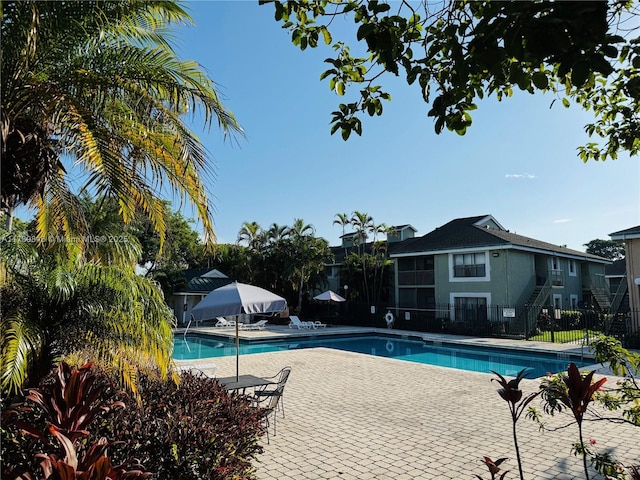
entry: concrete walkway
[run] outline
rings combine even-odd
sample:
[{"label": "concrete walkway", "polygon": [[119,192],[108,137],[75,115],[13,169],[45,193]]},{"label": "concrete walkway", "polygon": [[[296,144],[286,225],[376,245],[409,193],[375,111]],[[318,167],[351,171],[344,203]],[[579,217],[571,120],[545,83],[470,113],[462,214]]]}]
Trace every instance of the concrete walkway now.
[{"label": "concrete walkway", "polygon": [[[263,442],[265,450],[256,463],[257,479],[380,479],[456,479],[475,478],[476,473],[486,479],[491,478],[481,460],[484,455],[494,458],[510,457],[502,466],[510,471],[505,480],[518,478],[517,462],[512,440],[510,413],[506,404],[496,393],[497,385],[490,374],[470,372],[323,348],[244,355],[240,357],[240,372],[264,376],[273,375],[287,364],[293,367],[285,391],[286,418],[277,418],[277,436],[271,435],[270,445]],[[571,454],[571,445],[579,438],[575,424],[561,430],[540,432],[537,425],[523,417],[517,426],[525,477],[531,479],[566,479],[583,478],[581,459]],[[615,425],[610,422],[585,422],[584,438],[594,438],[600,451],[610,450],[613,456],[623,462],[640,464],[640,429],[627,425]],[[215,358],[218,377],[235,375],[235,357]],[[289,334],[286,330],[273,327],[266,331],[242,333],[251,336]],[[570,423],[570,417],[546,418],[551,428],[557,428]],[[538,380],[523,380],[521,385],[525,393],[537,390]],[[505,341],[529,348],[560,348],[553,345],[536,345],[518,341]],[[491,339],[457,339],[465,342],[501,343]],[[336,333],[335,329],[326,329],[328,333]],[[562,348],[579,349],[576,345]]]}]

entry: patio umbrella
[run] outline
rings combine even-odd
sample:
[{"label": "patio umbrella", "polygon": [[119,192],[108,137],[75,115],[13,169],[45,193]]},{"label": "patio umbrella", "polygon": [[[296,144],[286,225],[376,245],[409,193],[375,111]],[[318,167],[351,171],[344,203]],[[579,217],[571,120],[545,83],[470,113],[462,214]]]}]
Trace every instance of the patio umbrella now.
[{"label": "patio umbrella", "polygon": [[314,297],[312,297],[316,300],[325,301],[343,302],[346,300],[345,299],[336,293],[331,290],[328,290]]},{"label": "patio umbrella", "polygon": [[[215,318],[219,316],[237,316],[241,314],[272,313],[282,312],[288,307],[285,299],[269,291],[259,287],[241,283],[233,282],[233,283],[220,287],[212,291],[199,302],[191,311],[192,317],[196,322]],[[236,321],[236,378],[239,378],[239,342],[238,321]]]}]

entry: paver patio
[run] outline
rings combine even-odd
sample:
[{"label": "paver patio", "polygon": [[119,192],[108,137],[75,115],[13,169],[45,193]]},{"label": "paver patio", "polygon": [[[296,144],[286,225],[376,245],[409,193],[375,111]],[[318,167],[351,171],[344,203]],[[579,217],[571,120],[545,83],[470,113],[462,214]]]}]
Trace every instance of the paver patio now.
[{"label": "paver patio", "polygon": [[[271,435],[270,445],[264,440],[264,452],[256,463],[257,479],[346,479],[453,479],[476,478],[474,474],[491,478],[480,459],[486,455],[492,458],[510,457],[502,466],[511,471],[505,479],[518,479],[516,456],[512,441],[510,413],[506,404],[496,393],[497,384],[490,381],[492,375],[445,368],[324,348],[244,355],[240,357],[240,372],[265,376],[272,375],[285,365],[291,365],[293,369],[285,390],[286,418],[277,417],[277,436]],[[526,479],[566,479],[583,478],[581,459],[571,454],[571,446],[578,438],[575,424],[561,430],[541,432],[532,421],[522,418],[517,428]],[[610,449],[616,458],[626,463],[640,463],[640,429],[627,425],[615,425],[609,422],[586,422],[584,426],[585,439],[596,438],[598,447]],[[215,358],[219,377],[235,374],[235,357]],[[537,389],[538,380],[525,380],[520,384],[526,393]],[[548,418],[550,426],[557,427],[569,423],[569,418],[563,417]]]}]

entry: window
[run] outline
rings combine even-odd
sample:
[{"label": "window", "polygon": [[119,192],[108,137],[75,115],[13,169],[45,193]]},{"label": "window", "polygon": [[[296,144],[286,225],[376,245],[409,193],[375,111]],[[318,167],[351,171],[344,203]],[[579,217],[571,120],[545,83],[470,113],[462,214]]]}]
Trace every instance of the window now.
[{"label": "window", "polygon": [[575,260],[569,260],[568,267],[570,276],[577,276],[577,271],[576,264]]},{"label": "window", "polygon": [[574,294],[571,294],[570,297],[571,308],[572,310],[576,310],[578,307],[578,295]]},{"label": "window", "polygon": [[552,257],[551,261],[552,265],[552,270],[560,270],[560,266],[559,259],[556,257]]},{"label": "window", "polygon": [[454,317],[456,321],[480,321],[487,320],[487,298],[483,297],[454,297]]},{"label": "window", "polygon": [[485,252],[481,252],[479,253],[473,253],[457,254],[453,255],[453,266],[454,278],[471,277],[486,277]]}]

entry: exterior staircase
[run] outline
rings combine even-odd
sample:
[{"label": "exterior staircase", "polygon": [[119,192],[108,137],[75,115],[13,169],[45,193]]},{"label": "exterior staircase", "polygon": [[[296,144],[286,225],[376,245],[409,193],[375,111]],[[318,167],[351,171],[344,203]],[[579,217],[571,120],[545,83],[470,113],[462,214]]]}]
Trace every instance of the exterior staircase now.
[{"label": "exterior staircase", "polygon": [[610,309],[610,313],[614,314],[618,313],[618,311],[627,292],[628,289],[627,278],[626,274],[622,279],[612,300],[611,301]]},{"label": "exterior staircase", "polygon": [[601,311],[605,312],[609,312],[611,307],[611,303],[609,297],[605,291],[601,289],[597,289],[592,287],[590,291],[592,297],[597,305]]},{"label": "exterior staircase", "polygon": [[526,304],[527,308],[524,308],[514,322],[512,327],[514,332],[521,332],[523,337],[527,337],[531,330],[535,327],[537,319],[544,306],[548,301],[551,290],[551,284],[548,279],[544,285],[536,285],[533,290]]}]

